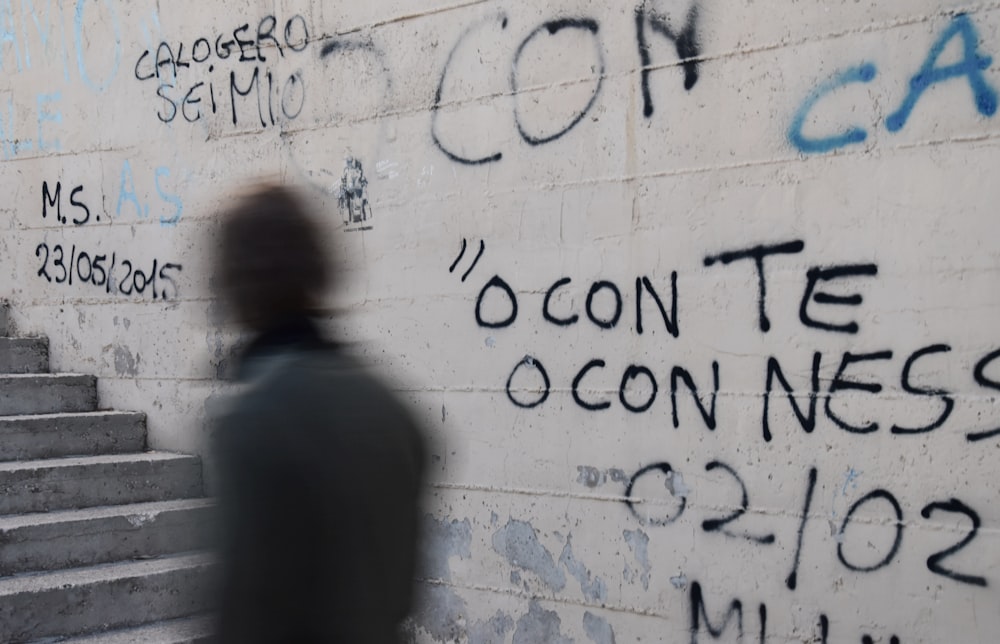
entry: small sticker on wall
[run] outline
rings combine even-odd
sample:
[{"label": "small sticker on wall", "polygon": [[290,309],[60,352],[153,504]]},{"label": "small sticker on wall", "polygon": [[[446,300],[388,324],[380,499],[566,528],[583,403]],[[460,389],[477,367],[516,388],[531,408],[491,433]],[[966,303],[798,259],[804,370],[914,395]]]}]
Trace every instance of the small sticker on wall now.
[{"label": "small sticker on wall", "polygon": [[354,157],[347,157],[340,184],[337,190],[339,207],[344,223],[346,231],[351,232],[373,229],[372,221],[373,217],[369,203],[367,189],[368,182],[360,160]]}]

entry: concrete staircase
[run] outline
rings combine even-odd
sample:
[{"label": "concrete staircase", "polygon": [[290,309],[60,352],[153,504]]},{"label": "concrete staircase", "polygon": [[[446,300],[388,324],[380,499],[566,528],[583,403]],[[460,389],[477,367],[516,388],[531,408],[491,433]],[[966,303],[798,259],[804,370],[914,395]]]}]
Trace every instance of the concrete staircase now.
[{"label": "concrete staircase", "polygon": [[8,337],[7,305],[0,303],[0,642],[154,643],[175,644],[209,641],[210,620],[203,615],[211,590],[212,560],[206,552],[212,527],[212,506],[203,496],[201,462],[197,457],[146,450],[145,415],[135,412],[99,411],[95,376],[48,373],[48,339]]}]

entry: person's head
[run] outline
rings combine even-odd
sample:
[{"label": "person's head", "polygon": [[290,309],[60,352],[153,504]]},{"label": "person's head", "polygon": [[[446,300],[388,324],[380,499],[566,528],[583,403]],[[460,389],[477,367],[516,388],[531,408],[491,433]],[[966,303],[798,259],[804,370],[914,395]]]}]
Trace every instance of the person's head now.
[{"label": "person's head", "polygon": [[331,278],[330,266],[322,242],[324,236],[319,226],[309,215],[299,197],[289,188],[276,185],[264,185],[243,196],[222,216],[215,276],[221,298],[236,321],[254,331],[262,331],[291,318],[312,314],[319,308],[322,295]]}]

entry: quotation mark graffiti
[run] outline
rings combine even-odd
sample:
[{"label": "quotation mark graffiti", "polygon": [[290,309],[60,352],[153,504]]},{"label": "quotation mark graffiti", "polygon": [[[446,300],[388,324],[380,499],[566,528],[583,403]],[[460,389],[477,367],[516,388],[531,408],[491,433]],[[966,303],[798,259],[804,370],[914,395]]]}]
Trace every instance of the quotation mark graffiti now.
[{"label": "quotation mark graffiti", "polygon": [[[472,263],[462,276],[461,281],[465,282],[478,263],[485,251],[485,243],[482,239],[480,242],[479,249]],[[449,268],[449,273],[454,273],[459,263],[460,263],[464,256],[468,246],[467,240],[463,238],[460,252],[458,256],[454,261]]]}]

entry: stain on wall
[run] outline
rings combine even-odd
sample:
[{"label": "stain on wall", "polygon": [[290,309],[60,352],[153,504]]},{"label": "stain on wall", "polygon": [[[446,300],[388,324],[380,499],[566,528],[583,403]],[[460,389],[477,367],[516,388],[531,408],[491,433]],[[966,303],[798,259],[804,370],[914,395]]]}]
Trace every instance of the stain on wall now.
[{"label": "stain on wall", "polygon": [[640,529],[634,530],[624,530],[622,534],[625,541],[634,558],[635,569],[630,563],[626,563],[623,575],[625,579],[631,582],[635,580],[637,576],[644,589],[648,590],[652,567],[650,563],[648,554],[649,538],[647,534]]},{"label": "stain on wall", "polygon": [[116,373],[120,376],[136,376],[138,373],[138,366],[141,360],[140,355],[133,355],[126,347],[118,345],[114,349],[114,364]]},{"label": "stain on wall", "polygon": [[549,588],[554,591],[561,591],[566,585],[566,574],[556,563],[552,553],[540,542],[538,533],[530,523],[513,519],[509,519],[505,525],[493,533],[492,540],[493,549],[505,559],[514,568],[533,573]]},{"label": "stain on wall", "polygon": [[579,584],[581,592],[587,601],[597,604],[603,604],[607,598],[607,590],[604,580],[592,574],[583,563],[574,556],[572,548],[572,535],[568,535],[565,544],[559,558],[559,562]]},{"label": "stain on wall", "polygon": [[574,640],[564,636],[561,632],[561,619],[557,612],[544,609],[539,603],[532,601],[529,605],[528,612],[519,619],[512,640],[514,644],[526,644],[540,642],[550,642],[556,644],[573,644]]},{"label": "stain on wall", "polygon": [[594,644],[616,644],[615,636],[612,628],[606,620],[588,611],[584,615],[584,629],[587,635]]}]

